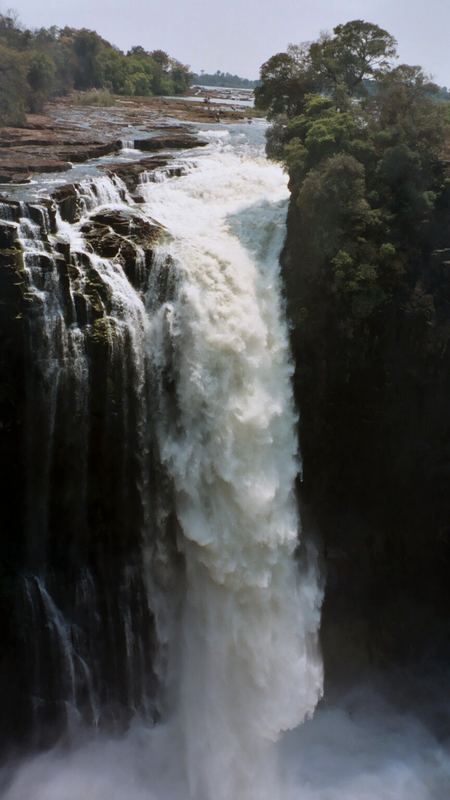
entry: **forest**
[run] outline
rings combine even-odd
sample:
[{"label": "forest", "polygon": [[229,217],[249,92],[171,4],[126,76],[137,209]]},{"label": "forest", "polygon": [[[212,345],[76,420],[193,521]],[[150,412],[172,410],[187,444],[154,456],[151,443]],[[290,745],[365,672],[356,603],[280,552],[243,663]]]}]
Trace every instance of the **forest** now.
[{"label": "forest", "polygon": [[113,94],[137,96],[170,95],[183,93],[190,84],[192,78],[188,68],[162,50],[147,51],[141,46],[132,47],[126,54],[92,30],[54,27],[32,31],[22,26],[14,14],[0,14],[0,125],[21,125],[27,112],[40,112],[49,98],[65,95],[73,90],[104,90]]},{"label": "forest", "polygon": [[[257,105],[272,121],[267,144],[268,156],[280,161],[288,172],[291,195],[287,236],[282,259],[296,368],[295,388],[301,413],[300,436],[304,464],[303,497],[323,536],[329,576],[323,631],[332,618],[351,640],[363,615],[366,641],[374,658],[397,660],[417,654],[417,647],[430,646],[430,632],[445,619],[449,607],[450,499],[450,420],[448,410],[450,386],[450,195],[448,116],[438,88],[420,67],[397,63],[397,42],[386,30],[357,19],[305,46],[293,46],[269,59],[261,68],[261,84],[255,91]],[[448,647],[446,637],[434,639],[435,650]]]},{"label": "forest", "polygon": [[258,85],[258,81],[244,78],[228,72],[223,72],[218,70],[214,73],[207,73],[203,71],[201,73],[192,75],[192,83],[207,86],[229,87],[234,88],[253,89]]}]

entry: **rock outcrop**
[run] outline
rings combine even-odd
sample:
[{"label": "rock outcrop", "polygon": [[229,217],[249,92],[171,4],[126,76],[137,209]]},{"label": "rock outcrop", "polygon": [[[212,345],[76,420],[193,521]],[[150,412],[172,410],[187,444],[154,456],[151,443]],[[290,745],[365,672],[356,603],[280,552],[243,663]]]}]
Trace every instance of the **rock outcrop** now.
[{"label": "rock outcrop", "polygon": [[[153,660],[156,632],[144,571],[142,549],[145,545],[146,558],[161,559],[161,576],[156,565],[153,576],[163,584],[170,575],[170,560],[165,553],[174,537],[169,486],[160,469],[150,423],[155,410],[146,353],[144,298],[154,266],[154,248],[164,230],[133,205],[83,211],[82,246],[57,231],[56,212],[72,223],[81,218],[80,189],[75,185],[58,188],[53,198],[32,205],[5,199],[0,201],[0,494],[4,539],[0,572],[0,704],[3,710],[0,726],[0,747],[5,743],[49,744],[77,719],[115,729],[137,712],[151,720],[158,712],[155,702],[157,682]],[[170,296],[170,263],[167,272],[152,290],[156,302]]]},{"label": "rock outcrop", "polygon": [[149,270],[151,267],[153,246],[160,236],[163,229],[158,223],[142,216],[138,211],[131,208],[126,211],[124,209],[99,212],[91,215],[88,220],[81,228],[85,238],[96,254],[108,259],[113,259],[122,265],[131,284],[138,290],[142,287],[142,269]]},{"label": "rock outcrop", "polygon": [[199,137],[187,134],[166,134],[145,138],[134,139],[134,146],[138,149],[144,151],[154,151],[174,149],[182,150],[205,146],[209,143],[205,140],[203,140]]},{"label": "rock outcrop", "polygon": [[83,132],[62,130],[54,127],[48,119],[46,126],[41,128],[0,128],[0,183],[26,183],[34,173],[62,172],[70,169],[73,163],[82,163],[90,159],[97,158],[117,152],[121,147],[121,141],[117,139],[105,142],[91,139]]}]

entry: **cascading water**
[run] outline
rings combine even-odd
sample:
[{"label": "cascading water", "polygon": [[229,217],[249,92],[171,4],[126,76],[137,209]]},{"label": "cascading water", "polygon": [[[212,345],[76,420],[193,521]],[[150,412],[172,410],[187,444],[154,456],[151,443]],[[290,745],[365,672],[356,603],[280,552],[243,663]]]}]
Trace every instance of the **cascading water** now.
[{"label": "cascading water", "polygon": [[[19,715],[35,746],[46,746],[62,734],[62,744],[0,772],[0,797],[11,800],[308,800],[445,800],[450,782],[450,763],[444,749],[418,722],[401,717],[366,692],[351,695],[337,708],[324,707],[295,731],[281,735],[312,715],[322,689],[322,668],[317,646],[321,593],[314,565],[300,536],[295,491],[298,462],[288,342],[277,260],[283,242],[288,193],[284,174],[262,156],[264,126],[257,123],[204,134],[211,144],[196,157],[181,155],[174,169],[142,176],[135,203],[118,178],[89,178],[75,189],[76,209],[54,214],[51,205],[0,204],[6,263],[14,282],[0,275],[12,309],[8,325],[17,324],[25,356],[15,355],[13,379],[31,365],[25,390],[12,395],[13,407],[25,408],[19,427],[26,464],[22,476],[28,487],[22,517],[26,536],[7,536],[8,556],[17,571],[18,612],[1,640],[18,653],[0,700],[5,717]],[[19,433],[11,423],[6,441],[12,453]],[[160,223],[158,244],[154,242],[155,218]]]},{"label": "cascading water", "polygon": [[[129,709],[152,717],[149,664],[166,689],[163,704],[180,751],[180,777],[195,800],[262,800],[279,796],[274,744],[280,735],[312,713],[321,691],[321,665],[316,650],[320,595],[313,570],[301,572],[295,558],[299,529],[294,488],[298,467],[287,332],[280,300],[278,258],[284,236],[287,201],[286,177],[263,157],[262,127],[255,126],[259,141],[251,147],[242,132],[210,134],[208,157],[181,159],[174,173],[143,176],[139,191],[142,202],[138,207],[118,178],[86,179],[75,189],[79,220],[74,225],[57,216],[53,224],[45,207],[31,215],[23,203],[13,216],[7,205],[3,211],[23,251],[24,277],[32,305],[30,351],[39,354],[31,395],[39,398],[44,426],[35,433],[30,419],[27,443],[31,471],[28,509],[39,513],[27,525],[31,545],[22,594],[30,625],[38,629],[34,643],[33,722],[37,725],[52,683],[52,702],[62,705],[66,731],[84,722],[102,724],[109,701],[105,681],[122,683],[121,697]],[[96,414],[99,393],[104,398],[108,437],[119,437],[123,452],[114,489],[120,518],[130,508],[140,529],[141,569],[134,558],[119,568],[118,594],[113,598],[107,585],[116,571],[109,572],[110,544],[93,558],[85,529],[92,515],[91,461],[98,446]],[[62,441],[74,439],[79,507],[71,531],[82,543],[67,542],[79,562],[68,597],[50,564],[55,547],[52,523],[55,513],[52,480]],[[133,240],[133,227],[154,218],[168,231],[155,249],[149,279],[144,250],[135,242],[133,282],[120,259],[94,254],[90,243],[107,229]],[[144,584],[158,642],[150,654],[141,601],[136,598]],[[150,452],[159,462],[159,481],[173,486],[174,506],[171,510],[161,488],[148,470]],[[112,671],[99,656],[96,637],[114,641]],[[98,388],[99,340],[108,390]],[[75,437],[63,423],[70,407],[78,423]],[[178,555],[165,538],[171,528]],[[43,469],[34,475],[36,462],[44,454]],[[109,222],[111,214],[120,217],[119,229]],[[45,676],[45,660],[51,658],[51,676]],[[169,565],[182,558],[183,569]]]},{"label": "cascading water", "polygon": [[[24,521],[12,595],[19,634],[12,648],[20,654],[18,671],[29,690],[22,693],[19,716],[33,744],[42,744],[59,733],[73,734],[83,722],[94,725],[117,722],[138,713],[149,719],[154,717],[153,624],[142,563],[143,541],[158,534],[148,506],[152,480],[152,456],[148,422],[150,405],[146,341],[147,317],[142,296],[149,268],[143,248],[118,235],[118,243],[126,242],[133,259],[132,280],[127,277],[122,260],[104,258],[93,251],[86,226],[96,229],[92,216],[100,209],[118,209],[126,215],[118,220],[127,233],[141,217],[128,208],[132,201],[120,179],[106,177],[82,182],[75,191],[80,222],[71,225],[50,207],[15,203],[2,205],[3,231],[13,246],[9,258],[22,296],[16,320],[23,320],[24,349],[20,357],[26,364],[24,390],[17,401],[24,409],[24,422],[15,446],[24,459]],[[112,229],[104,225],[98,229],[113,235]]]},{"label": "cascading water", "polygon": [[226,138],[197,168],[174,183],[144,184],[141,191],[154,216],[166,226],[172,236],[164,251],[176,267],[177,297],[152,314],[149,341],[156,370],[173,375],[178,413],[176,424],[163,414],[157,425],[162,457],[175,483],[177,513],[181,528],[179,546],[186,560],[186,590],[180,636],[178,713],[184,732],[186,765],[191,796],[200,800],[262,799],[279,797],[272,745],[283,731],[296,726],[313,711],[321,691],[321,665],[316,650],[320,597],[314,574],[305,572],[301,579],[294,555],[300,531],[293,488],[298,469],[287,332],[281,308],[278,257],[283,241],[287,199],[286,177],[256,151],[229,145]]}]

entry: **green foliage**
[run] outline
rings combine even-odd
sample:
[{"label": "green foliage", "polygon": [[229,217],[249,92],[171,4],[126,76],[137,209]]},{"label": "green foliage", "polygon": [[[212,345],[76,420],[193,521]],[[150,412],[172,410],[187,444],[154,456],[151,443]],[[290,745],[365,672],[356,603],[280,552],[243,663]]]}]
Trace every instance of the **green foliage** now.
[{"label": "green foliage", "polygon": [[212,86],[236,88],[253,89],[258,85],[258,81],[246,79],[239,76],[227,72],[225,73],[218,70],[215,74],[211,74],[203,72],[199,74],[192,74],[192,84],[197,85]]},{"label": "green foliage", "polygon": [[450,102],[446,100],[442,101],[439,101],[437,105],[438,111],[442,123],[447,126],[450,125]]},{"label": "green foliage", "polygon": [[[450,419],[448,412],[450,385],[450,125],[449,105],[419,66],[390,65],[396,49],[394,39],[376,27],[356,20],[300,50],[276,55],[262,66],[258,99],[273,121],[267,139],[268,156],[278,159],[288,171],[291,195],[287,237],[282,259],[296,370],[295,387],[301,412],[300,429],[304,468],[303,495],[322,529],[335,532],[327,539],[340,547],[346,542],[350,508],[357,521],[348,551],[350,560],[381,545],[390,568],[392,548],[399,547],[402,581],[413,528],[418,546],[417,565],[431,544],[439,554],[442,530],[448,530],[449,509]],[[377,575],[373,569],[369,594],[372,604]],[[410,580],[416,590],[417,571]]]},{"label": "green foliage", "polygon": [[27,80],[30,90],[29,94],[28,107],[32,112],[38,112],[42,110],[45,103],[54,90],[55,73],[56,71],[54,61],[46,54],[38,51],[31,54],[28,60]]},{"label": "green foliage", "polygon": [[101,88],[103,80],[100,57],[102,52],[109,46],[98,34],[89,30],[84,29],[72,32],[72,46],[75,57],[75,65],[74,84],[77,89]]},{"label": "green foliage", "polygon": [[317,90],[317,76],[312,72],[310,56],[307,49],[291,47],[286,53],[279,53],[273,56],[262,65],[260,72],[260,83],[255,90],[255,108],[268,112],[269,119],[281,114],[292,116],[301,112],[306,97]]},{"label": "green foliage", "polygon": [[390,62],[396,55],[396,41],[388,32],[373,24],[360,20],[355,20],[334,28],[333,36],[323,35],[319,41],[312,44],[309,51],[312,69],[316,72],[322,89],[327,89],[338,98],[364,92],[364,80],[381,73],[388,69]]},{"label": "green foliage", "polygon": [[77,99],[78,106],[86,106],[109,107],[115,105],[115,99],[113,94],[107,90],[99,90],[95,89],[88,92],[84,92],[79,95]]},{"label": "green foliage", "polygon": [[[91,30],[54,27],[32,31],[23,28],[15,16],[9,13],[0,15],[0,124],[22,124],[27,111],[40,112],[48,98],[64,94],[74,89],[88,92],[84,104],[111,104],[108,92],[124,95],[149,96],[156,94],[181,94],[189,87],[192,77],[188,68],[161,50],[149,52],[138,45],[125,54]],[[94,88],[98,93],[89,93]]]},{"label": "green foliage", "polygon": [[337,26],[331,35],[325,34],[316,42],[300,46],[290,46],[286,52],[276,54],[263,64],[260,71],[260,84],[255,91],[256,107],[267,112],[270,119],[283,112],[291,116],[301,113],[307,96],[311,94],[324,94],[330,97],[338,109],[345,110],[351,97],[367,94],[367,80],[384,74],[388,69],[390,63],[396,55],[396,40],[378,26],[358,19],[343,25]]},{"label": "green foliage", "polygon": [[303,180],[297,196],[297,206],[301,213],[302,230],[309,231],[308,240],[308,263],[316,269],[327,264],[328,258],[332,264],[339,251],[343,249],[350,252],[354,258],[363,256],[361,242],[365,245],[367,240],[360,238],[366,236],[372,222],[372,215],[365,191],[365,171],[363,165],[352,156],[344,153],[338,153],[323,160],[317,168],[311,169]]},{"label": "green foliage", "polygon": [[15,125],[19,125],[23,123],[25,112],[25,106],[28,89],[26,77],[26,64],[22,54],[5,46],[0,43],[0,124]]}]

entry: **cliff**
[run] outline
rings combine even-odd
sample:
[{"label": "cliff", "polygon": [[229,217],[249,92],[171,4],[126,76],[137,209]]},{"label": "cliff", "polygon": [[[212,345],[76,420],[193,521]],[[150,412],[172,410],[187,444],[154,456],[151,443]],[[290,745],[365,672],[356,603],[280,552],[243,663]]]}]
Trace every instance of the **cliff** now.
[{"label": "cliff", "polygon": [[433,223],[422,236],[422,247],[410,261],[401,284],[384,304],[371,313],[356,315],[334,285],[333,271],[324,258],[320,266],[310,255],[316,231],[302,215],[294,190],[288,220],[288,232],[282,260],[295,365],[295,391],[300,413],[300,442],[303,460],[302,494],[305,524],[320,538],[326,585],[322,624],[322,638],[328,681],[349,680],[367,669],[404,664],[424,667],[445,662],[449,655],[450,493],[450,416],[448,402],[450,394],[450,198],[448,191],[443,195]]},{"label": "cliff", "polygon": [[[122,726],[136,712],[153,720],[158,713],[155,699],[158,682],[154,660],[156,630],[143,561],[152,558],[152,596],[171,579],[170,552],[174,526],[169,482],[160,469],[150,422],[156,410],[146,347],[146,293],[156,305],[171,297],[171,265],[155,263],[155,245],[164,233],[129,197],[125,184],[114,174],[60,187],[51,198],[35,204],[3,199],[0,205],[1,388],[0,401],[0,494],[3,511],[3,542],[0,578],[0,700],[3,710],[0,742],[47,744],[82,718],[91,725]],[[139,174],[131,169],[127,183],[138,191]]]}]

